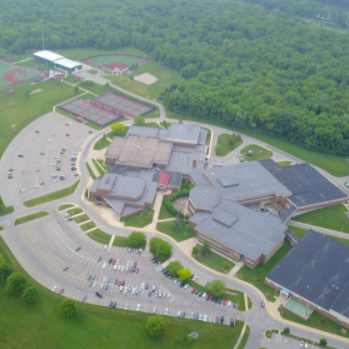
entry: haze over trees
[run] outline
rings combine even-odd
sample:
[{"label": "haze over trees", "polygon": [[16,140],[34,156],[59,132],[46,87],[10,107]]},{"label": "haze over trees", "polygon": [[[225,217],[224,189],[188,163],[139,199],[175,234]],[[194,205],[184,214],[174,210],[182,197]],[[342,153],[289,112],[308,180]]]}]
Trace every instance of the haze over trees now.
[{"label": "haze over trees", "polygon": [[[341,155],[349,155],[349,71],[349,36],[324,29],[304,20],[303,16],[312,16],[318,13],[337,22],[339,26],[347,26],[347,15],[339,10],[334,10],[328,15],[328,5],[324,2],[312,4],[294,0],[247,0],[250,4],[204,1],[179,2],[171,0],[160,0],[116,2],[101,0],[97,2],[91,0],[55,1],[21,0],[17,1],[3,0],[0,18],[0,45],[11,52],[20,53],[28,49],[42,49],[40,18],[44,20],[45,45],[47,49],[96,47],[100,49],[116,49],[131,45],[146,52],[149,57],[180,72],[186,80],[164,91],[160,99],[170,110],[200,118],[221,122],[239,129],[249,129],[295,143],[304,148],[326,153]],[[326,2],[340,5],[347,4],[344,0],[332,0]]]}]

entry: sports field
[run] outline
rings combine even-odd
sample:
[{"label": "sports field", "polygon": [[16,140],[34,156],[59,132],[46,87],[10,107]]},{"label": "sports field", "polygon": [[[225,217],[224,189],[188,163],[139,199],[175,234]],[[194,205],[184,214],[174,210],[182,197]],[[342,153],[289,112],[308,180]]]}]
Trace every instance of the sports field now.
[{"label": "sports field", "polygon": [[37,80],[40,80],[46,77],[46,72],[36,69],[28,67],[14,66],[10,64],[5,63],[4,61],[0,61],[0,89],[8,87],[15,84],[23,84],[33,82]]},{"label": "sports field", "polygon": [[126,69],[131,65],[137,63],[140,65],[150,61],[141,57],[126,55],[122,55],[118,54],[116,55],[106,55],[96,56],[90,57],[82,61],[85,62],[83,63],[94,65],[108,69],[113,71],[116,67],[121,70]]}]

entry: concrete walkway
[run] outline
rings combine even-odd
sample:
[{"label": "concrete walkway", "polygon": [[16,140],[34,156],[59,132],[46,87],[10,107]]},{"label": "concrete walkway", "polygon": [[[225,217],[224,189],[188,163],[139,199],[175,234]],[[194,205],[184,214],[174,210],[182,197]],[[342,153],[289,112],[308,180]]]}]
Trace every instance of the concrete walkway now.
[{"label": "concrete walkway", "polygon": [[112,246],[115,239],[115,236],[117,235],[112,235],[111,239],[109,243],[109,246]]},{"label": "concrete walkway", "polygon": [[244,264],[244,262],[240,261],[235,265],[235,267],[231,269],[229,273],[227,274],[229,277],[233,277],[242,267]]},{"label": "concrete walkway", "polygon": [[246,321],[245,323],[244,321],[244,325],[241,332],[238,340],[234,348],[234,349],[238,348],[241,341],[245,332],[247,325]]}]

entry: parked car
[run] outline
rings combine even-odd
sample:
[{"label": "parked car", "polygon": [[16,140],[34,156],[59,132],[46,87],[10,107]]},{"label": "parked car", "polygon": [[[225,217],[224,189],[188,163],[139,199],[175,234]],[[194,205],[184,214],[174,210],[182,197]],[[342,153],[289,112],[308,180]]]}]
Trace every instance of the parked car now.
[{"label": "parked car", "polygon": [[230,318],[230,325],[233,326],[235,325],[234,319],[232,318]]},{"label": "parked car", "polygon": [[263,309],[265,306],[264,302],[262,301],[260,304]]},{"label": "parked car", "polygon": [[191,292],[193,295],[196,290],[196,288],[193,288],[191,291]]},{"label": "parked car", "polygon": [[62,294],[64,291],[63,287],[59,292],[59,294]]},{"label": "parked car", "polygon": [[57,289],[57,285],[53,286],[52,290],[53,292]]},{"label": "parked car", "polygon": [[103,298],[103,295],[99,292],[94,293],[96,294],[96,296],[100,297],[98,298]]},{"label": "parked car", "polygon": [[219,323],[219,316],[216,316],[215,321],[217,323]]}]

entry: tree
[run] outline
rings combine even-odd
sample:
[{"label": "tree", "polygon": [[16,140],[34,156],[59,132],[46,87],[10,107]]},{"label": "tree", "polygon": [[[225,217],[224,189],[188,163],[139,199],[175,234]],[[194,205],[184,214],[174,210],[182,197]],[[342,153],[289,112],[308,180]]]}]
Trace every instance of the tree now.
[{"label": "tree", "polygon": [[134,231],[134,232],[131,233],[128,238],[128,245],[132,248],[139,248],[146,245],[146,237],[144,233]]},{"label": "tree", "polygon": [[211,250],[211,249],[207,240],[204,240],[202,249],[202,253],[205,255],[206,255],[210,254]]},{"label": "tree", "polygon": [[285,336],[286,335],[290,334],[290,328],[286,327],[283,332],[284,332]]},{"label": "tree", "polygon": [[145,125],[145,121],[143,117],[138,116],[134,118],[134,124],[136,125],[143,126]]},{"label": "tree", "polygon": [[194,246],[192,250],[192,254],[194,255],[198,255],[199,253],[200,252],[198,247],[196,246]]},{"label": "tree", "polygon": [[167,324],[163,317],[161,316],[156,315],[149,318],[146,323],[146,330],[148,331],[149,335],[153,337],[157,337],[166,329],[167,325]]},{"label": "tree", "polygon": [[5,262],[3,257],[0,253],[0,265]]},{"label": "tree", "polygon": [[78,93],[79,90],[78,86],[75,86],[74,89],[75,93]]},{"label": "tree", "polygon": [[180,221],[177,219],[174,221],[173,227],[174,225],[174,230],[177,231],[180,229],[181,225]]},{"label": "tree", "polygon": [[217,144],[214,149],[216,154],[216,155],[221,156],[222,156],[224,149],[222,145],[218,144]]},{"label": "tree", "polygon": [[325,338],[321,338],[323,339],[320,339],[320,345],[325,346],[326,346],[328,342],[327,341]]},{"label": "tree", "polygon": [[10,294],[14,294],[15,292],[19,292],[24,290],[26,282],[26,280],[22,274],[18,272],[13,272],[8,278],[6,284],[6,291]]},{"label": "tree", "polygon": [[150,251],[156,258],[162,262],[168,259],[172,254],[172,245],[167,242],[162,240],[162,239],[156,237],[152,238],[151,238],[149,243],[150,245]]},{"label": "tree", "polygon": [[0,264],[0,282],[6,282],[6,281],[11,274],[13,273],[13,269],[6,264],[4,262]]},{"label": "tree", "polygon": [[31,304],[32,304],[38,299],[39,295],[39,294],[38,290],[34,287],[27,287],[24,291],[22,297],[25,301]]},{"label": "tree", "polygon": [[217,279],[210,282],[210,283],[207,287],[209,294],[213,295],[215,297],[220,297],[224,294],[226,286],[226,284],[221,280]]},{"label": "tree", "polygon": [[183,269],[183,268],[182,264],[178,261],[173,261],[168,264],[167,269],[172,276],[177,277],[178,277],[178,272]]},{"label": "tree", "polygon": [[77,309],[76,302],[73,300],[69,298],[67,298],[59,305],[60,311],[65,317],[71,317],[77,314]]},{"label": "tree", "polygon": [[228,270],[230,269],[230,266],[228,262],[223,262],[222,265],[223,269],[227,271]]},{"label": "tree", "polygon": [[182,281],[184,281],[189,280],[191,275],[192,275],[191,271],[187,268],[186,269],[182,269],[178,271],[179,280]]},{"label": "tree", "polygon": [[119,134],[123,133],[125,129],[125,126],[121,123],[114,123],[110,125],[111,128],[113,133]]}]

